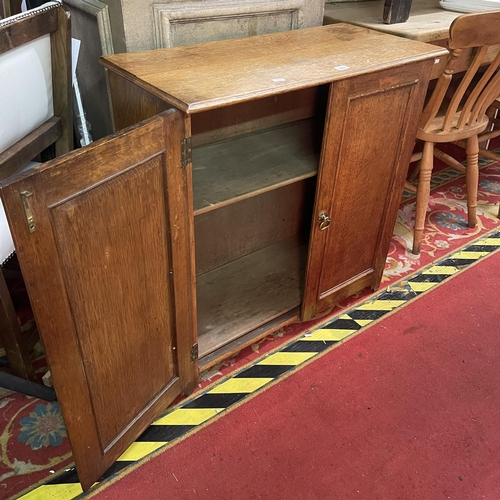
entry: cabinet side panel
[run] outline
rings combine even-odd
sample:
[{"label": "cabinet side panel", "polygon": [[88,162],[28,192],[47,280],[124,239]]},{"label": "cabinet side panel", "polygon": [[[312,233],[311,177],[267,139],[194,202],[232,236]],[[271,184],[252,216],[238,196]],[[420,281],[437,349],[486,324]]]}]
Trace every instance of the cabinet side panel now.
[{"label": "cabinet side panel", "polygon": [[169,104],[157,97],[109,70],[108,75],[111,97],[114,120],[116,130],[120,130],[154,116],[172,107]]}]

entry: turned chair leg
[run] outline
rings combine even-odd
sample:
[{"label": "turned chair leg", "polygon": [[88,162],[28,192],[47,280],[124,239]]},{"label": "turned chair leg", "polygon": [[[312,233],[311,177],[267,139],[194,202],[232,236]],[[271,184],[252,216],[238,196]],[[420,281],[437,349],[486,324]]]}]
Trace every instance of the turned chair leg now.
[{"label": "turned chair leg", "polygon": [[430,195],[430,183],[433,167],[433,157],[434,143],[429,142],[425,142],[420,167],[419,181],[417,190],[415,223],[413,245],[412,253],[419,254],[424,230],[426,216]]},{"label": "turned chair leg", "polygon": [[479,176],[478,165],[478,156],[479,152],[478,135],[467,138],[466,155],[467,162],[466,177],[467,197],[468,219],[468,227],[472,228],[476,227],[477,221],[477,197]]}]

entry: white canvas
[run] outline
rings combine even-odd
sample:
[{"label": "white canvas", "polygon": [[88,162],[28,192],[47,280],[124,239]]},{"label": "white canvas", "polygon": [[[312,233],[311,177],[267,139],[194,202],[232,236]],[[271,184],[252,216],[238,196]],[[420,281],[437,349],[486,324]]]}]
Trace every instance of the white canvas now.
[{"label": "white canvas", "polygon": [[4,263],[14,251],[14,245],[7,221],[4,208],[1,199],[0,201],[0,266]]},{"label": "white canvas", "polygon": [[0,153],[14,144],[54,115],[53,106],[52,79],[50,43],[50,35],[48,34],[0,55]]}]

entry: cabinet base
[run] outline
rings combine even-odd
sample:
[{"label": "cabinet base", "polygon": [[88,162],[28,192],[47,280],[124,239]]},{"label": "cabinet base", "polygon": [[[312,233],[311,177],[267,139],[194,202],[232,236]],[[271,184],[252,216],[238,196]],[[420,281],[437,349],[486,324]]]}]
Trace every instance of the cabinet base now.
[{"label": "cabinet base", "polygon": [[248,346],[270,334],[298,320],[300,316],[300,307],[296,307],[290,311],[269,322],[229,343],[211,353],[199,358],[199,370],[204,371],[210,368],[219,362],[232,356]]}]

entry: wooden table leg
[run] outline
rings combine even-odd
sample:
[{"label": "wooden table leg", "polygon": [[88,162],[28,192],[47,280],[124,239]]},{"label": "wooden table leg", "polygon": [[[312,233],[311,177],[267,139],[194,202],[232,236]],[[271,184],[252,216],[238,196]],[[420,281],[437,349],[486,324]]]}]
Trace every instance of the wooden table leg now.
[{"label": "wooden table leg", "polygon": [[5,280],[3,273],[0,269],[0,341],[5,349],[10,366],[14,375],[29,380],[35,381],[37,380],[27,347],[25,342]]}]

